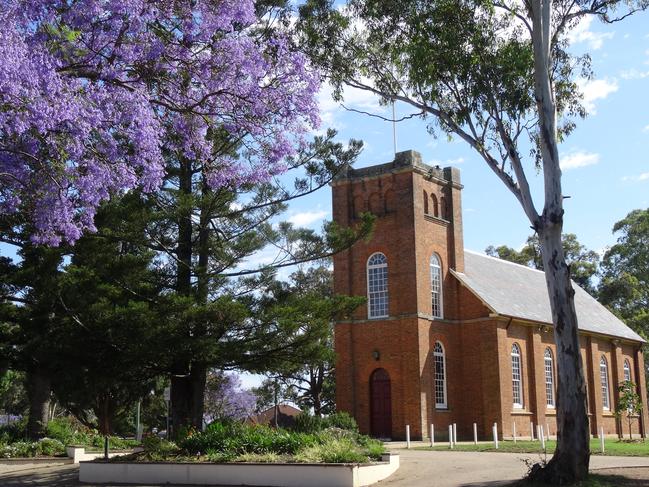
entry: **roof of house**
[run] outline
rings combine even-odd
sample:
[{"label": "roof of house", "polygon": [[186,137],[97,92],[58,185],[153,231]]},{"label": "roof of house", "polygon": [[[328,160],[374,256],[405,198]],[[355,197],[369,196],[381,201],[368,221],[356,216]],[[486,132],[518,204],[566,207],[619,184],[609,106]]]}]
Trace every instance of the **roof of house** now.
[{"label": "roof of house", "polygon": [[277,424],[281,427],[289,427],[293,425],[295,421],[294,417],[301,413],[301,410],[287,404],[279,404],[276,408],[273,406],[257,414],[248,418],[248,421],[257,424],[275,425],[275,414],[277,411]]},{"label": "roof of house", "polygon": [[[469,251],[465,251],[465,273],[452,271],[459,281],[464,285],[495,313],[507,316],[544,323],[552,324],[552,316],[544,272],[503,260]],[[643,339],[589,294],[573,282],[575,293],[575,306],[580,330],[642,342]]]}]

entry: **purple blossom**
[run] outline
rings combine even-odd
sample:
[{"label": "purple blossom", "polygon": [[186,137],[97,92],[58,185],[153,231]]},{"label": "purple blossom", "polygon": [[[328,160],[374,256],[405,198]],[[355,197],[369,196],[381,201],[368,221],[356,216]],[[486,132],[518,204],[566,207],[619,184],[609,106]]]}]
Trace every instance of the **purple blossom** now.
[{"label": "purple blossom", "polygon": [[[200,163],[213,187],[234,186],[265,180],[285,170],[284,160],[304,144],[304,134],[319,123],[315,94],[319,88],[319,75],[310,68],[303,54],[293,51],[284,37],[263,41],[249,32],[256,19],[253,0],[199,0],[192,2],[129,0],[114,1],[98,0],[3,0],[0,4],[0,156],[0,213],[24,212],[36,230],[32,238],[41,243],[74,242],[85,231],[93,231],[93,219],[98,206],[114,194],[140,187],[146,193],[158,189],[164,177],[164,154],[171,158],[184,157]],[[209,136],[211,129],[225,130],[243,149],[236,160]]]},{"label": "purple blossom", "polygon": [[242,389],[241,381],[238,375],[215,371],[211,371],[208,376],[205,397],[205,418],[208,423],[217,419],[227,418],[240,419],[244,419],[254,413],[257,399],[256,395],[249,390]]}]

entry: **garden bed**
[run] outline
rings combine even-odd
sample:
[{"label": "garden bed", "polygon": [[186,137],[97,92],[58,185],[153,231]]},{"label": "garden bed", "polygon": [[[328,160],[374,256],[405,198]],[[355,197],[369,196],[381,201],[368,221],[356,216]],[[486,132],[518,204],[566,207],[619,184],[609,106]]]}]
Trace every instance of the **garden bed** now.
[{"label": "garden bed", "polygon": [[79,477],[80,482],[95,483],[156,484],[233,485],[303,487],[307,478],[308,485],[314,487],[359,487],[373,484],[390,476],[399,468],[399,455],[387,453],[383,455],[381,462],[362,464],[341,463],[337,464],[277,463],[215,463],[199,462],[195,463],[127,462],[117,461],[103,462],[97,461],[81,463]]}]

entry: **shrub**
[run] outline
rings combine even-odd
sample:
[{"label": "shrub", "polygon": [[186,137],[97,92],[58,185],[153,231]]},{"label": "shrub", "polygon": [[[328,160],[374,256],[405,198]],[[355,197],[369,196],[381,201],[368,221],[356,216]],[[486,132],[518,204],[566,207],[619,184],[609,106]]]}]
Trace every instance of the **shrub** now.
[{"label": "shrub", "polygon": [[351,431],[358,432],[358,425],[354,418],[350,414],[346,412],[337,412],[325,418],[324,421],[326,427],[333,427]]},{"label": "shrub", "polygon": [[346,412],[338,412],[326,417],[320,417],[314,416],[303,410],[295,419],[295,424],[293,429],[298,432],[313,433],[329,428],[338,428],[351,431],[358,432],[358,426],[354,418]]},{"label": "shrub", "polygon": [[321,417],[311,415],[311,414],[306,411],[303,411],[295,417],[295,422],[293,428],[296,431],[306,433],[312,433],[320,431],[324,428],[323,421]]},{"label": "shrub", "polygon": [[103,446],[103,442],[99,445],[94,445],[93,439],[97,436],[92,430],[82,425],[72,417],[55,418],[47,424],[47,436],[57,440],[66,445],[84,445]]},{"label": "shrub", "polygon": [[0,457],[5,458],[16,458],[33,457],[38,455],[39,451],[39,442],[18,441],[11,444],[5,446],[0,453]]},{"label": "shrub", "polygon": [[142,444],[143,448],[146,453],[152,453],[163,454],[176,453],[179,449],[175,443],[166,440],[158,437],[154,435],[143,437]]},{"label": "shrub", "polygon": [[365,463],[369,461],[368,455],[364,454],[354,442],[349,439],[329,439],[329,441],[308,447],[298,453],[295,457],[298,462],[313,463]]},{"label": "shrub", "polygon": [[0,443],[11,443],[22,440],[26,438],[26,430],[27,418],[25,417],[20,420],[16,422],[6,425],[0,426]]},{"label": "shrub", "polygon": [[238,456],[233,460],[236,462],[259,463],[274,463],[279,462],[282,458],[278,455],[274,453],[257,454],[253,453],[247,453]]},{"label": "shrub", "polygon": [[302,448],[318,443],[318,437],[314,435],[299,433],[257,425],[247,425],[230,422],[216,422],[209,425],[206,431],[189,436],[180,442],[180,447],[190,454],[196,454],[208,452],[217,453],[224,453],[239,455],[250,453],[259,454],[273,453],[278,454],[293,454]]},{"label": "shrub", "polygon": [[60,441],[56,439],[52,438],[44,438],[38,441],[39,447],[39,453],[45,456],[54,456],[61,455],[65,453],[65,448],[64,444]]}]

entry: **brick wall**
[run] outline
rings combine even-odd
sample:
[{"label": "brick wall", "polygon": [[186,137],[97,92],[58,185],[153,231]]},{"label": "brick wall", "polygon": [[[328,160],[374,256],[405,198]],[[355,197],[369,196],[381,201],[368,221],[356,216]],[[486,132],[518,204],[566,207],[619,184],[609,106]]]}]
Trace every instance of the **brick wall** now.
[{"label": "brick wall", "polygon": [[[512,437],[514,426],[518,437],[530,437],[530,423],[543,425],[546,432],[556,435],[556,412],[546,401],[544,352],[548,347],[552,352],[556,388],[556,351],[550,326],[490,315],[490,310],[451,274],[450,269],[464,271],[460,178],[458,171],[451,168],[423,170],[416,153],[408,153],[393,164],[353,171],[333,184],[333,219],[341,225],[353,225],[364,210],[376,213],[377,221],[373,236],[334,256],[334,287],[336,293],[367,296],[367,260],[375,251],[384,253],[388,261],[389,318],[368,320],[367,306],[360,307],[351,321],[335,323],[336,377],[336,398],[338,410],[348,411],[355,417],[362,432],[371,433],[370,377],[376,369],[383,368],[391,379],[392,438],[402,439],[409,424],[412,439],[427,437],[430,423],[434,423],[437,440],[446,439],[449,424],[457,423],[459,440],[471,440],[474,421],[481,439],[490,439],[493,422],[497,423],[501,437]],[[586,378],[591,434],[598,435],[601,426],[606,434],[628,433],[628,423],[617,421],[612,413],[618,400],[617,386],[623,379],[623,364],[627,359],[631,366],[631,379],[638,385],[643,402],[647,402],[642,354],[634,344],[582,334],[580,343]],[[440,257],[443,281],[443,319],[432,319],[429,259],[434,251]],[[433,346],[438,341],[443,345],[446,359],[447,408],[438,408],[435,403]],[[511,349],[515,342],[521,349],[523,408],[513,409],[512,401]],[[599,363],[603,355],[608,362],[610,410],[603,410]],[[649,423],[645,410],[641,418],[634,418],[631,429],[635,435]]]}]

